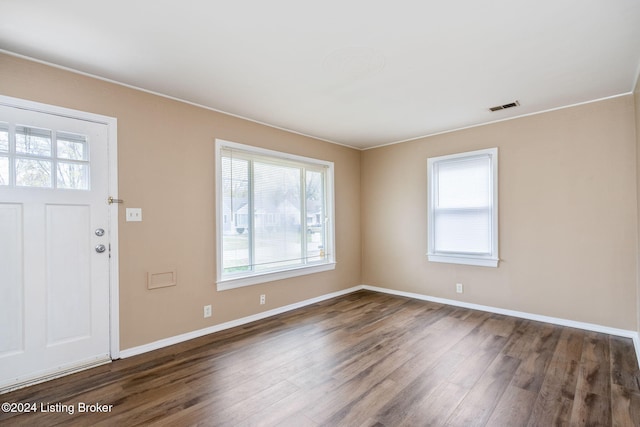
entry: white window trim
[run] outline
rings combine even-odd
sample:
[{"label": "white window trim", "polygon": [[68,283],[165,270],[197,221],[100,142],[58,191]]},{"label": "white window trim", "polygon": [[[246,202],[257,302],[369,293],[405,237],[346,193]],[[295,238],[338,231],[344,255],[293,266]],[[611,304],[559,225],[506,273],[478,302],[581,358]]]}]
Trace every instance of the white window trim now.
[{"label": "white window trim", "polygon": [[[428,211],[428,249],[427,256],[429,261],[434,262],[459,264],[490,267],[497,267],[499,262],[498,233],[498,148],[491,148],[486,149],[429,158],[427,163],[428,191],[427,205]],[[478,155],[489,155],[491,161],[492,177],[492,206],[491,213],[492,221],[491,254],[487,255],[480,255],[460,253],[456,253],[434,252],[435,243],[434,222],[433,220],[435,201],[434,202],[435,193],[433,185],[435,182],[434,176],[435,172],[434,164],[438,162],[452,160],[457,160],[470,157],[480,156]]]},{"label": "white window trim", "polygon": [[[221,291],[316,273],[335,269],[336,262],[335,253],[335,227],[334,220],[335,216],[334,199],[334,162],[325,161],[262,148],[237,143],[216,138],[216,176],[216,251],[217,255],[216,276],[217,291]],[[314,164],[326,167],[326,210],[328,219],[326,243],[327,251],[327,261],[311,263],[306,265],[259,272],[252,272],[244,274],[235,274],[230,277],[223,277],[223,254],[222,249],[223,223],[222,208],[223,204],[222,183],[222,152],[224,148],[241,150],[286,160]]]}]

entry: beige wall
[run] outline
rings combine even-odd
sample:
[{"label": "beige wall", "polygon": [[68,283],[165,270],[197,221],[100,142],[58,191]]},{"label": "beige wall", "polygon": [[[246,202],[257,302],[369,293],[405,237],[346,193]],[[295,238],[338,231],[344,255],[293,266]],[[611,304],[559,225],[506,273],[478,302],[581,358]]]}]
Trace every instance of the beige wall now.
[{"label": "beige wall", "polygon": [[[604,101],[440,135],[405,143],[364,151],[362,157],[362,180],[363,280],[365,284],[531,313],[632,330],[637,329],[637,207],[636,148],[633,97],[629,95]],[[427,262],[426,158],[490,147],[499,147],[499,240],[501,261],[498,269]],[[464,284],[465,294],[455,294],[455,283]]]},{"label": "beige wall", "polygon": [[[119,197],[125,200],[125,207],[143,208],[143,223],[124,222],[124,208],[120,213],[120,301],[121,349],[129,348],[354,286],[361,284],[360,211],[360,151],[293,134],[171,100],[9,56],[0,54],[0,94],[111,116],[118,119],[118,157]],[[214,138],[220,138],[335,162],[337,270],[277,282],[221,292],[215,290]],[[153,290],[146,290],[146,272],[177,268],[179,282],[176,287]],[[202,314],[204,304],[213,304],[213,317],[205,320]],[[267,294],[267,305],[259,306],[259,294]]]},{"label": "beige wall", "polygon": [[[382,287],[626,329],[640,329],[640,298],[638,286],[637,202],[640,179],[636,171],[636,144],[640,149],[640,130],[635,131],[634,122],[640,127],[640,95],[623,97],[361,152],[304,137],[47,66],[0,54],[0,94],[116,117],[118,121],[119,194],[128,207],[142,207],[144,222],[127,224],[120,213],[120,285],[121,349],[126,349],[364,283]],[[219,138],[336,162],[337,268],[333,271],[223,292],[215,291],[214,138]],[[426,260],[426,161],[428,157],[495,146],[499,147],[500,172],[500,265],[498,269],[431,263]],[[177,268],[179,281],[178,287],[148,291],[145,282],[145,272]],[[213,318],[202,319],[202,305],[213,304]],[[465,294],[455,294],[454,283],[464,283]],[[267,306],[258,306],[258,294],[267,294]]]}]

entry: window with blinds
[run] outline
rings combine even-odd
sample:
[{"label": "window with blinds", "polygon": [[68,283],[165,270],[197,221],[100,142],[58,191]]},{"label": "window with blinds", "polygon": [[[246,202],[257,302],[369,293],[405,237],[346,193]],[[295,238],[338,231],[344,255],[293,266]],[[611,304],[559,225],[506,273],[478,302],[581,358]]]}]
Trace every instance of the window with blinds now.
[{"label": "window with blinds", "polygon": [[333,243],[333,163],[225,141],[217,140],[217,199],[218,289],[222,290],[331,269],[335,266]]},{"label": "window with blinds", "polygon": [[497,148],[431,158],[428,159],[428,257],[430,261],[497,267],[498,257]]}]

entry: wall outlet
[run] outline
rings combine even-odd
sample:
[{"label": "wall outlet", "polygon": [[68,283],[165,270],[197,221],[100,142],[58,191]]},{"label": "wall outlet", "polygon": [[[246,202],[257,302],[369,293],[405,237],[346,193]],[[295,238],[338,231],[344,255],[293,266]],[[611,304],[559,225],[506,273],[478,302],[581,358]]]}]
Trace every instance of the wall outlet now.
[{"label": "wall outlet", "polygon": [[456,293],[463,293],[463,284],[459,283],[457,283],[456,286]]},{"label": "wall outlet", "polygon": [[262,294],[260,296],[260,305],[264,305],[266,302],[266,295]]},{"label": "wall outlet", "polygon": [[212,316],[212,306],[210,305],[206,305],[203,310],[204,318],[207,318]]}]

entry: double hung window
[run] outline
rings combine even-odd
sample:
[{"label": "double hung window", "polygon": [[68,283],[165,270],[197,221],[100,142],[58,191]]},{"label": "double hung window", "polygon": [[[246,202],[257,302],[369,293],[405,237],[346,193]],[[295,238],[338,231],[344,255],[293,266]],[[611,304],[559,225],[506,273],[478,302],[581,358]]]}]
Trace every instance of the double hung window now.
[{"label": "double hung window", "polygon": [[335,267],[333,221],[333,163],[253,147],[225,141],[216,140],[217,162],[217,220],[218,266],[217,279],[218,289],[222,290],[331,269]]},{"label": "double hung window", "polygon": [[497,267],[498,261],[498,243],[497,148],[493,148],[464,153],[431,158],[428,159],[428,179],[429,183],[428,206],[428,261]]}]

